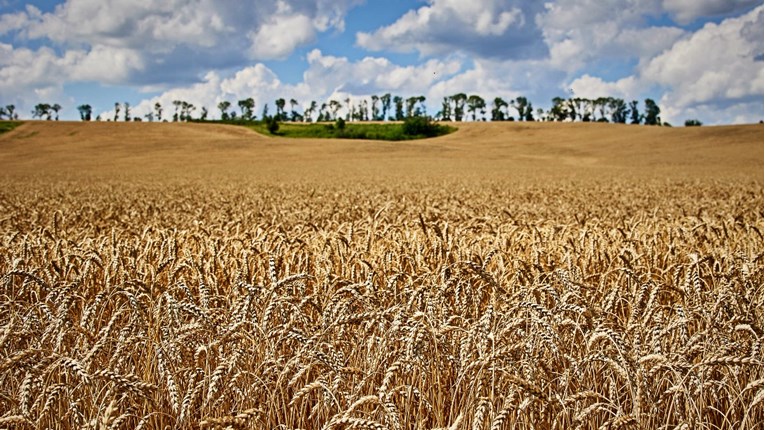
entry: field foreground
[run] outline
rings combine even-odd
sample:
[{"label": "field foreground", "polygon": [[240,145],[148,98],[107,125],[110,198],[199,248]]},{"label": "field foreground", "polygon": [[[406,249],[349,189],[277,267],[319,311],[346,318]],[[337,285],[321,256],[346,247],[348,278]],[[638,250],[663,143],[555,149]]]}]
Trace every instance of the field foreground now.
[{"label": "field foreground", "polygon": [[763,126],[673,129],[592,124],[464,124],[454,135],[418,142],[361,142],[271,139],[239,128],[190,124],[87,124],[28,123],[0,137],[0,418],[0,428],[111,428],[420,429],[609,428],[676,429],[759,428],[763,426]]}]

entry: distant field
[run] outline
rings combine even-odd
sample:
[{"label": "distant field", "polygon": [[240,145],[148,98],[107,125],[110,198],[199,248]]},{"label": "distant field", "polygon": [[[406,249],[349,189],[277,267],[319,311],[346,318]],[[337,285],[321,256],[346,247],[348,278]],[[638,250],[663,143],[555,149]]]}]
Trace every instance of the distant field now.
[{"label": "distant field", "polygon": [[763,421],[763,126],[668,128],[603,124],[465,123],[453,134],[427,140],[397,142],[272,138],[244,128],[205,124],[28,122],[0,137],[0,428],[109,428],[420,429],[642,428],[659,429],[762,428]]}]

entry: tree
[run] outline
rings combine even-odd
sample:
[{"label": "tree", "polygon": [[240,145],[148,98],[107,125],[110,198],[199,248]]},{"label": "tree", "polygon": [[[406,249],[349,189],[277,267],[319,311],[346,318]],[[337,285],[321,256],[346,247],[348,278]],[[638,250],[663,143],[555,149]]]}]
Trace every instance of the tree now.
[{"label": "tree", "polygon": [[190,121],[192,118],[192,112],[196,110],[196,106],[191,103],[188,103],[184,102],[183,107],[183,120],[186,121]]},{"label": "tree", "polygon": [[7,115],[9,120],[16,120],[18,119],[18,115],[15,111],[15,105],[11,104],[5,106],[6,115]]},{"label": "tree", "polygon": [[144,117],[147,121],[152,122],[153,122],[154,118],[154,113],[152,112],[148,112],[150,113],[145,114]]},{"label": "tree", "polygon": [[458,122],[463,121],[464,113],[464,106],[467,100],[467,95],[463,93],[458,93],[451,96],[451,99],[454,103],[454,109],[453,109],[455,120]]},{"label": "tree", "polygon": [[611,100],[614,100],[610,97],[598,97],[595,101],[595,105],[598,110],[600,114],[600,118],[597,119],[597,121],[602,122],[608,122],[607,114],[607,110],[609,110],[611,105]]},{"label": "tree", "polygon": [[387,93],[380,97],[380,98],[382,106],[382,120],[386,120],[387,119],[387,115],[390,110],[391,104],[391,93]]},{"label": "tree", "polygon": [[275,118],[279,121],[284,121],[286,118],[285,112],[286,100],[283,98],[279,98],[275,101],[276,111]]},{"label": "tree", "polygon": [[77,107],[77,108],[80,114],[81,120],[84,121],[91,121],[92,111],[92,107],[88,104],[83,104]]},{"label": "tree", "polygon": [[630,105],[629,115],[631,120],[631,124],[640,124],[641,122],[641,115],[638,108],[638,100],[634,100],[630,102],[629,107]]},{"label": "tree", "polygon": [[298,104],[297,100],[293,98],[290,99],[291,113],[291,120],[292,122],[296,122],[300,116],[296,110],[296,108]]},{"label": "tree", "polygon": [[395,114],[394,119],[398,121],[399,121],[403,120],[405,116],[404,113],[404,101],[402,97],[398,96],[394,96],[393,98],[393,102],[395,109]]},{"label": "tree", "polygon": [[473,121],[477,121],[477,112],[485,113],[484,109],[486,105],[485,100],[481,97],[477,95],[470,95],[467,100],[468,110],[472,115]]},{"label": "tree", "polygon": [[559,97],[554,97],[552,100],[552,106],[549,113],[552,120],[555,121],[564,121],[568,116],[567,101]]},{"label": "tree", "polygon": [[697,119],[689,119],[685,121],[685,125],[686,127],[695,126],[699,126],[703,125],[702,122]]},{"label": "tree", "polygon": [[331,112],[331,120],[335,121],[337,117],[337,113],[342,106],[341,103],[335,100],[330,100],[329,103],[329,108]]},{"label": "tree", "polygon": [[530,121],[528,122],[534,121],[533,112],[533,106],[531,102],[528,102],[526,109],[526,114],[524,118],[524,121]]},{"label": "tree", "polygon": [[505,121],[506,113],[502,110],[508,108],[508,103],[500,97],[496,97],[493,101],[491,113],[491,121]]},{"label": "tree", "polygon": [[451,117],[452,113],[451,108],[451,102],[449,97],[444,97],[442,101],[442,109],[438,112],[436,116],[440,118],[441,121],[451,121]]},{"label": "tree", "polygon": [[230,102],[225,100],[218,103],[217,106],[221,113],[221,121],[225,121],[229,119],[229,115],[228,110],[231,106]]},{"label": "tree", "polygon": [[131,120],[131,116],[130,105],[128,102],[125,102],[124,105],[125,110],[124,115],[124,121],[127,122]]},{"label": "tree", "polygon": [[417,96],[417,100],[418,104],[417,108],[415,110],[415,116],[427,116],[425,101],[426,101],[426,97],[421,95]]},{"label": "tree", "polygon": [[627,119],[628,110],[627,105],[623,99],[617,98],[612,98],[609,102],[611,112],[611,116],[612,122],[622,124],[626,123]]},{"label": "tree", "polygon": [[369,119],[369,115],[368,100],[363,98],[359,105],[360,115],[360,119],[363,121],[368,121]]},{"label": "tree", "polygon": [[115,108],[114,119],[112,119],[116,122],[118,119],[119,114],[121,110],[121,105],[118,103],[120,102],[115,102]]},{"label": "tree", "polygon": [[533,113],[533,108],[531,104],[526,97],[520,96],[515,99],[516,100],[511,100],[510,105],[518,111],[518,119],[527,121],[532,120],[533,122],[533,118],[532,111]]},{"label": "tree", "polygon": [[414,108],[417,102],[417,97],[410,97],[406,99],[406,117],[410,117],[414,116]]},{"label": "tree", "polygon": [[317,102],[315,101],[311,101],[309,108],[305,110],[305,119],[308,123],[313,121],[313,116],[316,111],[317,107]]},{"label": "tree", "polygon": [[154,104],[154,108],[155,116],[158,122],[161,122],[162,120],[162,114],[163,110],[161,105],[158,101]]},{"label": "tree", "polygon": [[63,108],[57,103],[56,103],[51,106],[51,109],[54,113],[55,111],[55,120],[57,121],[59,120],[59,116],[58,112]]},{"label": "tree", "polygon": [[202,107],[201,110],[200,120],[203,121],[207,121],[208,111],[206,107]]},{"label": "tree", "polygon": [[255,102],[253,98],[249,98],[238,101],[238,105],[241,111],[241,115],[242,119],[249,121],[253,119],[253,115],[255,106]]},{"label": "tree", "polygon": [[177,122],[179,119],[179,110],[183,102],[179,100],[175,100],[171,103],[173,104],[175,109],[173,117],[173,122]]},{"label": "tree", "polygon": [[645,106],[645,125],[661,125],[662,123],[660,117],[660,108],[652,99],[648,98],[644,100]]},{"label": "tree", "polygon": [[380,120],[379,115],[379,109],[378,104],[379,100],[379,96],[375,95],[371,95],[371,110],[372,120],[374,121],[378,121]]},{"label": "tree", "polygon": [[32,112],[32,117],[42,119],[44,115],[47,120],[51,120],[51,114],[50,112],[51,108],[50,104],[44,103],[37,104]]},{"label": "tree", "polygon": [[[0,106],[0,120],[2,120],[4,116],[8,115],[5,107]],[[10,117],[9,118],[10,120]]]}]

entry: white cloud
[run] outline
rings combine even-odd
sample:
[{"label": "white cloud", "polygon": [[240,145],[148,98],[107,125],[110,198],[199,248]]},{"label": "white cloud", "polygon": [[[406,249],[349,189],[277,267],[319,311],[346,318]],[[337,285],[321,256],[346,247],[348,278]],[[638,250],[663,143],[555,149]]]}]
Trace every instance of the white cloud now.
[{"label": "white cloud", "polygon": [[746,10],[758,4],[762,4],[761,0],[663,0],[663,7],[674,16],[677,21],[683,24],[689,23],[699,18],[704,17],[717,16],[741,12]]},{"label": "white cloud", "polygon": [[361,32],[356,35],[357,45],[375,51],[387,50],[402,52],[416,51],[424,55],[433,55],[459,51],[484,57],[514,56],[518,58],[544,54],[545,49],[533,24],[533,11],[539,9],[540,5],[535,2],[523,2],[512,0],[488,0],[477,2],[458,0],[428,0],[428,5],[408,12],[392,24],[370,33]]},{"label": "white cloud", "polygon": [[641,83],[632,75],[614,82],[607,82],[598,77],[594,77],[586,74],[574,80],[570,85],[573,96],[594,99],[599,97],[608,96],[621,98],[627,100],[638,98],[642,90]]},{"label": "white cloud", "polygon": [[[344,17],[348,10],[357,4],[359,0],[253,0],[240,2],[209,0],[172,0],[157,2],[144,0],[129,2],[118,0],[66,0],[49,13],[43,13],[31,6],[24,11],[11,14],[0,14],[0,34],[12,34],[19,40],[39,40],[45,43],[52,42],[63,51],[94,51],[94,55],[104,57],[107,50],[133,53],[141,58],[119,59],[112,67],[122,67],[110,75],[123,77],[122,83],[148,85],[164,82],[171,77],[175,80],[194,80],[206,70],[242,66],[252,61],[287,57],[298,47],[314,41],[317,32],[344,28]],[[143,67],[126,67],[140,62]]]},{"label": "white cloud", "polygon": [[577,72],[593,62],[605,59],[621,61],[649,58],[667,49],[685,34],[681,28],[671,27],[646,26],[644,21],[647,16],[658,15],[659,8],[656,0],[623,0],[606,2],[591,0],[570,0],[566,2],[546,3],[544,12],[537,15],[536,22],[540,27],[550,51],[550,62],[552,66],[571,73]]},{"label": "white cloud", "polygon": [[260,27],[258,31],[249,35],[252,42],[250,51],[253,58],[266,59],[281,59],[285,58],[298,46],[303,45],[311,41],[315,38],[315,32],[310,18],[304,15],[291,15],[293,16],[275,17],[269,22]]},{"label": "white cloud", "polygon": [[[678,111],[705,104],[721,106],[761,99],[763,94],[763,41],[762,37],[763,19],[763,6],[739,17],[728,19],[719,24],[709,23],[690,37],[677,43],[669,50],[651,60],[641,72],[642,79],[666,87],[665,105]],[[759,112],[753,112],[752,119],[763,114],[760,107]]]}]

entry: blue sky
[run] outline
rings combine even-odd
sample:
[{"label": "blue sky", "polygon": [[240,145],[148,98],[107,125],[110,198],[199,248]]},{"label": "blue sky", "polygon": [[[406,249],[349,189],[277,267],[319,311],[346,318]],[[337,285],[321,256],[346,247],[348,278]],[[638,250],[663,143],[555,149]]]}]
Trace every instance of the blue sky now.
[{"label": "blue sky", "polygon": [[158,101],[170,112],[173,100],[185,100],[218,116],[217,103],[253,97],[257,113],[277,98],[296,99],[303,107],[313,99],[321,103],[331,99],[360,101],[374,95],[426,96],[429,113],[438,111],[443,97],[460,92],[480,95],[486,99],[526,97],[538,108],[548,109],[553,96],[614,97],[632,100],[654,99],[662,109],[662,119],[677,125],[693,117],[707,124],[759,122],[763,117],[763,3],[750,0],[509,0],[170,0],[162,2],[128,2],[113,0],[18,1],[0,0],[0,105],[15,104],[22,118],[28,118],[35,103],[60,103],[62,119],[78,119],[77,105],[92,104],[95,113],[109,118],[115,102],[129,102],[135,115],[147,114]]}]

